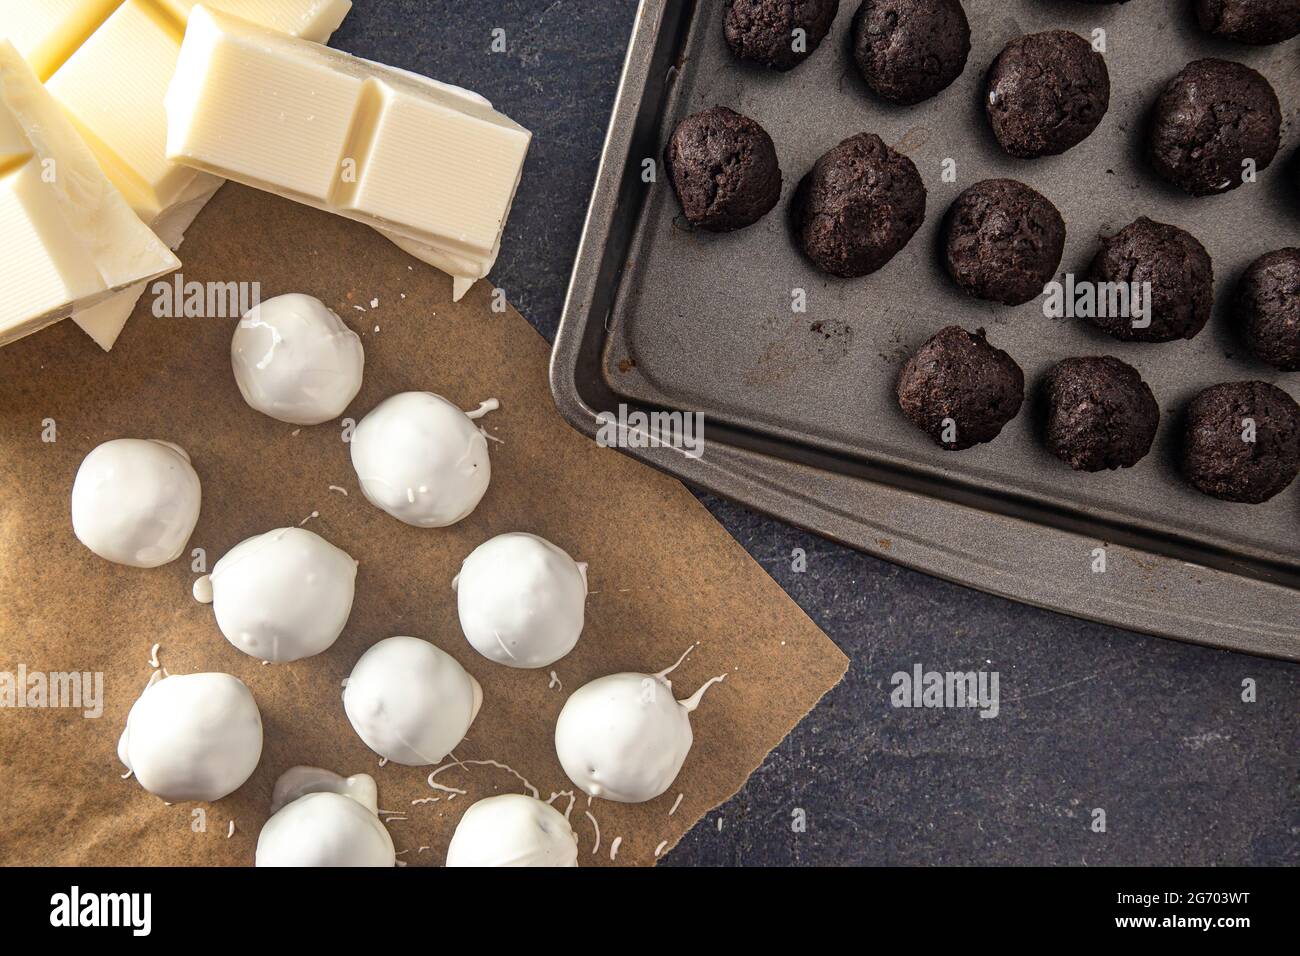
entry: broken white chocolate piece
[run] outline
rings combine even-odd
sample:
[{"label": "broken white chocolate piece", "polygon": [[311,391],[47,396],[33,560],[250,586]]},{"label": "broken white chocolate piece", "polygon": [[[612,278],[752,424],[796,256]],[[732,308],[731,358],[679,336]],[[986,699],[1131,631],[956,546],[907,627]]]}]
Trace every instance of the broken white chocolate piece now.
[{"label": "broken white chocolate piece", "polygon": [[180,261],[143,225],[100,169],[93,154],[13,46],[0,39],[0,235],[4,236],[5,252],[0,258],[0,346],[107,299],[112,293],[177,269]]},{"label": "broken white chocolate piece", "polygon": [[502,233],[519,182],[531,134],[472,94],[436,81],[273,32],[199,7],[192,12],[167,98],[167,156],[171,160],[366,223],[401,241],[404,248],[426,250],[424,255],[468,282],[486,274],[497,254]]},{"label": "broken white chocolate piece", "polygon": [[[6,33],[85,138],[106,175],[146,223],[172,251],[179,247],[184,231],[222,182],[218,177],[174,165],[165,159],[166,117],[163,102],[189,15],[199,0],[4,0],[0,23],[0,37]],[[203,0],[204,5],[284,33],[324,43],[351,8],[351,0]],[[134,286],[99,305],[78,307],[71,316],[103,349],[111,348],[145,287]]]}]

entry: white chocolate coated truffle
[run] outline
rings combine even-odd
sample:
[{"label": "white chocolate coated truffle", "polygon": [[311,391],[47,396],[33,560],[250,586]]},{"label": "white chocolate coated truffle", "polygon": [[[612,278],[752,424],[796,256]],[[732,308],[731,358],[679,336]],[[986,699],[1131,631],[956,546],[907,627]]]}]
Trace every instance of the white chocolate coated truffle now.
[{"label": "white chocolate coated truffle", "polygon": [[447,867],[577,867],[577,837],[563,814],[549,804],[524,794],[505,794],[480,800],[468,808],[458,824],[449,846],[446,863]]},{"label": "white chocolate coated truffle", "polygon": [[476,548],[465,560],[453,584],[456,589],[460,624],[468,641],[480,654],[494,661],[517,668],[536,668],[551,665],[573,649],[582,631],[587,587],[584,565],[577,564],[566,552],[543,538],[528,533],[508,533],[494,537]]},{"label": "white chocolate coated truffle", "polygon": [[347,680],[343,695],[345,711],[351,724],[366,745],[381,756],[396,763],[411,766],[431,765],[440,762],[464,737],[479,710],[483,698],[480,685],[453,657],[427,641],[398,635],[376,643],[361,656]]},{"label": "white chocolate coated truffle", "polygon": [[280,421],[300,425],[315,425],[340,416],[361,388],[365,354],[360,339],[320,299],[304,294],[291,293],[268,299],[253,307],[238,323],[231,342],[231,357],[235,380],[245,401],[254,409]]},{"label": "white chocolate coated truffle", "polygon": [[351,441],[351,459],[364,495],[373,504],[402,521],[418,527],[443,527],[456,523],[471,514],[487,490],[492,475],[486,439],[466,413],[443,397],[427,392],[406,392],[389,397],[358,423]]},{"label": "white chocolate coated truffle", "polygon": [[198,520],[201,502],[200,480],[183,448],[160,440],[118,439],[100,444],[83,459],[74,482],[71,503],[73,529],[78,539],[100,557],[124,565],[152,568],[168,563],[180,556]]},{"label": "white chocolate coated truffle", "polygon": [[160,677],[157,671],[155,677],[131,708],[118,748],[119,757],[145,789],[168,802],[218,800],[239,788],[251,775],[259,762],[262,748],[262,719],[252,694],[243,681],[225,673],[205,673]]},{"label": "white chocolate coated truffle", "polygon": [[576,690],[567,700],[557,720],[555,739],[557,755],[568,777],[586,794],[619,802],[636,803],[656,798],[673,784],[694,741],[689,715],[697,706],[705,690],[720,678],[709,680],[691,699],[680,701],[673,698],[671,682],[661,674],[619,673],[596,679]]},{"label": "white chocolate coated truffle", "polygon": [[329,648],[342,632],[352,608],[357,564],[348,554],[310,531],[300,528],[281,528],[242,541],[221,558],[213,568],[210,582],[214,610],[221,633],[237,648],[254,657],[271,662],[288,662],[315,655]]},{"label": "white chocolate coated truffle", "polygon": [[259,867],[393,867],[396,859],[394,843],[378,816],[376,787],[373,778],[363,774],[345,778],[331,772],[309,767],[295,767],[284,773],[275,785],[271,817],[263,827],[257,842],[255,865]]}]

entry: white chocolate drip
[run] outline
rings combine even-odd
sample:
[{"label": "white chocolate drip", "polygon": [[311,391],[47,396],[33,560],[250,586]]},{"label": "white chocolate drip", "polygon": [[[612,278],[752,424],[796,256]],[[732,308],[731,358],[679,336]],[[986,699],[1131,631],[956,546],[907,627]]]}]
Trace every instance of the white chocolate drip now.
[{"label": "white chocolate drip", "polygon": [[475,410],[465,413],[467,417],[472,420],[476,420],[493,411],[499,410],[501,406],[499,400],[495,398],[490,398],[480,403]]}]

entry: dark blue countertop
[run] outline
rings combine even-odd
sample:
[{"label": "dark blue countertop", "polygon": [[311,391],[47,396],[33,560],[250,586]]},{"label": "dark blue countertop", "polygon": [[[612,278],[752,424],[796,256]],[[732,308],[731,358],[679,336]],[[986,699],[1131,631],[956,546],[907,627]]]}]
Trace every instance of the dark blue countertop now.
[{"label": "dark blue countertop", "polygon": [[[666,860],[666,864],[1300,864],[1300,667],[1142,636],[1019,605],[937,580],[843,548],[706,494],[701,498],[722,523],[853,660],[847,677],[771,756],[736,798],[706,817]],[[343,49],[475,89],[536,134],[494,281],[542,334],[554,337],[636,6],[633,0],[359,0],[333,44]],[[973,709],[896,709],[890,704],[891,675],[919,664],[927,671],[997,671],[1001,701],[997,718],[983,720]],[[490,50],[497,28],[505,31],[505,53]],[[794,571],[795,548],[807,553],[806,571]],[[1095,810],[1105,810],[1105,832],[1094,832]],[[797,809],[807,816],[804,833],[791,827]],[[1243,701],[1244,681],[1254,682],[1256,701]]]}]

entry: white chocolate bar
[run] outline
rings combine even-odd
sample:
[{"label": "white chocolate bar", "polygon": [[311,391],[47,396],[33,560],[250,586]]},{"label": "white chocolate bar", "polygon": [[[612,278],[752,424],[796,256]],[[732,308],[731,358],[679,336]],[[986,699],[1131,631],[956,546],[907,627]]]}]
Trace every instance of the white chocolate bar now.
[{"label": "white chocolate bar", "polygon": [[99,168],[94,156],[13,45],[0,40],[0,236],[4,236],[5,254],[0,257],[0,345],[13,340],[70,315],[75,308],[93,305],[114,292],[176,270],[180,262],[138,218]]},{"label": "white chocolate bar", "polygon": [[371,225],[423,259],[453,273],[460,292],[492,267],[532,135],[475,95],[432,80],[259,28],[247,22],[197,6],[192,13],[167,99],[167,158]]},{"label": "white chocolate bar", "polygon": [[[187,19],[199,0],[0,0],[0,36],[7,33],[92,147],[102,168],[143,220],[173,249],[179,246],[185,229],[220,185],[220,178],[172,164],[165,158],[166,122],[163,98],[170,81]],[[208,5],[276,30],[324,43],[350,10],[352,0],[207,0]],[[72,316],[105,350],[111,347],[134,306],[140,290],[131,290],[87,310],[80,309]]]}]

